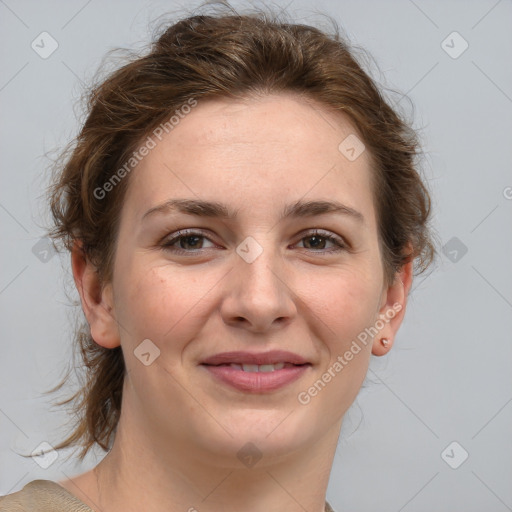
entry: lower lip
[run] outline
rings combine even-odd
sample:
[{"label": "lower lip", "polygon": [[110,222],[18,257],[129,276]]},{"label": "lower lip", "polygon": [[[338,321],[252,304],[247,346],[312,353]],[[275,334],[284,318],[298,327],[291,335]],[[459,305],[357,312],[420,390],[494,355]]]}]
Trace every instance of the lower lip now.
[{"label": "lower lip", "polygon": [[274,391],[287,385],[298,379],[309,369],[310,364],[288,367],[270,372],[248,372],[234,368],[230,366],[221,366],[201,365],[217,378],[222,381],[241,391],[257,393]]}]

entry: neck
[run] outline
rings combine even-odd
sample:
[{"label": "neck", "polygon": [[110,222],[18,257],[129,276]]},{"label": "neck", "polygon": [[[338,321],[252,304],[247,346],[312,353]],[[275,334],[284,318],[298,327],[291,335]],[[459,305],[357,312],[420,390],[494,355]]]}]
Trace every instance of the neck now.
[{"label": "neck", "polygon": [[223,461],[217,457],[195,452],[194,447],[178,443],[173,444],[152,432],[147,432],[143,423],[130,413],[130,408],[123,407],[113,448],[95,469],[97,484],[94,502],[101,512],[118,512],[132,510],[144,510],[148,512],[159,512],[165,509],[170,512],[212,512],[220,510],[226,511],[267,512],[271,511],[288,512],[324,512],[326,491],[341,424],[341,420],[320,440],[293,453],[273,460],[264,457],[250,468]]}]

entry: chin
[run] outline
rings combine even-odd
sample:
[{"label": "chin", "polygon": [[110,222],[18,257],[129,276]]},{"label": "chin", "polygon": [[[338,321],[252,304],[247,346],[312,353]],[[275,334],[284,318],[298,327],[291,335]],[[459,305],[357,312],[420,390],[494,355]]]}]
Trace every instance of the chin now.
[{"label": "chin", "polygon": [[313,445],[324,433],[311,410],[308,415],[300,414],[300,409],[294,411],[290,408],[269,410],[253,409],[242,409],[231,411],[229,415],[224,415],[223,420],[219,422],[228,430],[231,435],[218,426],[213,430],[207,429],[203,431],[202,440],[196,439],[205,451],[212,453],[217,464],[221,461],[224,467],[240,467],[246,456],[258,461],[258,466],[263,467],[269,462],[275,463],[275,458],[283,458],[292,454],[308,445]]}]

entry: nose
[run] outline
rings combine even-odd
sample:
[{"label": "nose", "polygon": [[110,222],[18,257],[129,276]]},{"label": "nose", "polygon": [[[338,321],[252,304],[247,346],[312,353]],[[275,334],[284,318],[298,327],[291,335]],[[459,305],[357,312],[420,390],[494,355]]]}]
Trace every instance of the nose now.
[{"label": "nose", "polygon": [[227,283],[225,291],[225,297],[220,308],[222,318],[226,324],[258,333],[268,332],[282,327],[290,323],[297,312],[291,280],[289,274],[285,272],[279,258],[274,251],[266,247],[253,262],[248,262],[242,257],[236,256],[234,269],[226,275]]}]

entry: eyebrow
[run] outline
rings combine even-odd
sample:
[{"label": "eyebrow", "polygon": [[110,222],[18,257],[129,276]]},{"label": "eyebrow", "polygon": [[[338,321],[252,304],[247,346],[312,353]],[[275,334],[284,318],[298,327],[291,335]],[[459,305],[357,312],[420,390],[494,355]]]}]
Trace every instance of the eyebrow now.
[{"label": "eyebrow", "polygon": [[[171,199],[150,209],[143,215],[142,220],[147,218],[156,214],[167,214],[176,212],[203,217],[219,218],[229,220],[233,220],[237,218],[240,209],[230,211],[229,207],[219,202],[198,200],[194,199]],[[345,215],[364,224],[364,216],[358,211],[337,201],[318,200],[312,201],[306,201],[300,200],[292,204],[286,206],[282,211],[280,218],[282,220],[289,218],[303,218],[332,213]]]}]

